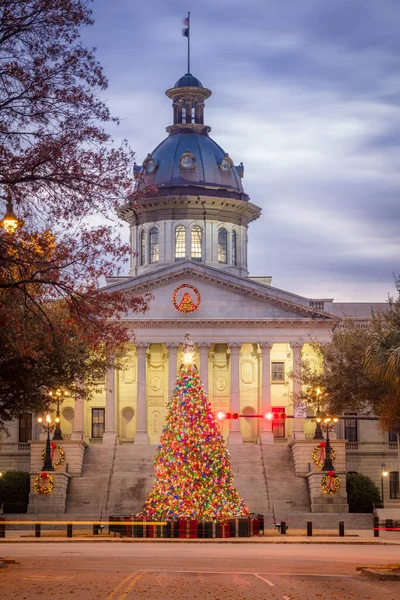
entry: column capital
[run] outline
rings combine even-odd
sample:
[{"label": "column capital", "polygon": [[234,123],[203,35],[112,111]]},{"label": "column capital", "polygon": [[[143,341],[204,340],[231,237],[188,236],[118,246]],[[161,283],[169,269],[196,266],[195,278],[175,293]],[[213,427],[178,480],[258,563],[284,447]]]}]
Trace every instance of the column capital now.
[{"label": "column capital", "polygon": [[303,348],[304,344],[304,342],[301,342],[297,341],[295,342],[290,342],[290,346],[292,350],[301,350]]},{"label": "column capital", "polygon": [[137,342],[136,341],[135,346],[138,352],[141,351],[146,351],[148,347],[148,343],[146,342]]},{"label": "column capital", "polygon": [[178,349],[180,344],[177,342],[168,342],[167,341],[166,346],[168,350],[173,350]]},{"label": "column capital", "polygon": [[200,350],[209,350],[211,344],[209,343],[211,342],[201,342],[197,344],[197,345]]},{"label": "column capital", "polygon": [[228,346],[231,352],[240,352],[242,345],[242,343],[238,342],[232,342],[234,343],[229,343],[229,345]]},{"label": "column capital", "polygon": [[258,344],[260,345],[259,346],[262,351],[269,350],[271,350],[273,346],[273,343],[271,342],[262,342]]}]

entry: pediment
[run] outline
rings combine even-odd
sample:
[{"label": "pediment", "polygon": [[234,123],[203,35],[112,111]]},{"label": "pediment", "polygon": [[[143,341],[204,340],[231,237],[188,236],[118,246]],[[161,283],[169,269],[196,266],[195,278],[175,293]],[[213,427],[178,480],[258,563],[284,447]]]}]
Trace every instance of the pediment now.
[{"label": "pediment", "polygon": [[225,321],[307,321],[311,320],[336,322],[337,317],[311,307],[308,300],[287,292],[261,284],[250,279],[236,276],[211,267],[189,263],[181,263],[128,279],[123,278],[119,282],[110,284],[106,289],[118,289],[139,295],[151,292],[153,299],[145,315],[131,315],[134,320],[198,321]]}]

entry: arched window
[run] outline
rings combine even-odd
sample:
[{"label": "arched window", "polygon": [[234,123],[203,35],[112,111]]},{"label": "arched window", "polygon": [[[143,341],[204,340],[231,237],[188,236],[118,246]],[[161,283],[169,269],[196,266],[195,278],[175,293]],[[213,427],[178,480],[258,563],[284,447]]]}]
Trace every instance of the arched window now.
[{"label": "arched window", "polygon": [[184,260],[186,257],[186,228],[182,225],[178,225],[175,230],[175,261]]},{"label": "arched window", "polygon": [[232,230],[232,240],[231,238],[232,246],[232,265],[235,265],[236,267],[237,261],[237,235],[235,230]]},{"label": "arched window", "polygon": [[202,261],[202,230],[200,226],[196,225],[191,228],[191,260]]},{"label": "arched window", "polygon": [[221,263],[227,263],[227,230],[224,228],[220,228],[218,231],[218,262]]},{"label": "arched window", "polygon": [[186,105],[183,105],[182,108],[182,123],[186,123]]},{"label": "arched window", "polygon": [[140,234],[140,265],[143,266],[145,265],[145,232],[143,229]]},{"label": "arched window", "polygon": [[157,228],[153,227],[154,228],[150,229],[149,236],[149,243],[150,259],[150,263],[157,263],[159,260],[159,232]]}]

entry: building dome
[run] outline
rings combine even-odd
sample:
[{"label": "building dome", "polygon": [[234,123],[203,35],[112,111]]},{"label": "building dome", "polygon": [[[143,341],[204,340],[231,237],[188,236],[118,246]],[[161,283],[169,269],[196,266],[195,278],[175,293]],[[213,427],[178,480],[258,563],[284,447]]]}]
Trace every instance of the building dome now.
[{"label": "building dome", "polygon": [[207,195],[216,193],[230,192],[236,197],[246,200],[241,182],[242,166],[235,167],[228,154],[214,141],[207,134],[183,129],[171,133],[148,157],[145,162],[146,181],[156,186],[161,194],[163,189],[175,188],[175,193],[179,192],[176,188],[195,187],[208,190]]},{"label": "building dome", "polygon": [[203,86],[201,82],[195,77],[192,74],[188,73],[183,76],[175,83],[174,88],[189,87],[196,87],[203,88]]}]

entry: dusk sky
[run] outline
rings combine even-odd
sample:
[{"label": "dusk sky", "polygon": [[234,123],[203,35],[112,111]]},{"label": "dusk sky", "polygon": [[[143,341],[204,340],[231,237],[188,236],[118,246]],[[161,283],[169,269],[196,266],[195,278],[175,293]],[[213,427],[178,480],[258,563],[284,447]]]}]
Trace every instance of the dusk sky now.
[{"label": "dusk sky", "polygon": [[243,184],[252,202],[263,208],[261,218],[249,226],[249,267],[251,275],[272,275],[272,285],[300,295],[342,301],[386,301],[388,293],[395,293],[393,274],[400,274],[400,0],[203,0],[192,5],[180,0],[154,0],[150,2],[126,0],[94,0],[95,26],[84,32],[84,43],[97,47],[97,54],[110,81],[105,97],[114,114],[123,119],[114,136],[128,139],[140,163],[166,136],[165,127],[172,122],[171,102],[164,94],[187,69],[187,40],[182,35],[182,20],[191,10],[192,73],[213,91],[206,104],[205,123],[212,127],[211,137],[229,153],[236,165],[243,161],[245,169]]}]

